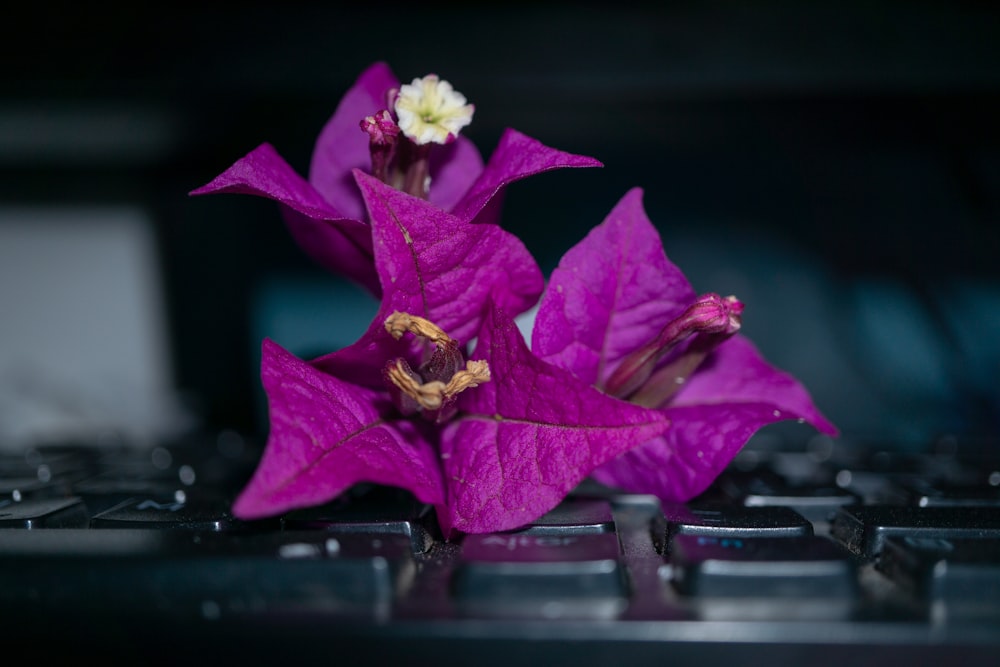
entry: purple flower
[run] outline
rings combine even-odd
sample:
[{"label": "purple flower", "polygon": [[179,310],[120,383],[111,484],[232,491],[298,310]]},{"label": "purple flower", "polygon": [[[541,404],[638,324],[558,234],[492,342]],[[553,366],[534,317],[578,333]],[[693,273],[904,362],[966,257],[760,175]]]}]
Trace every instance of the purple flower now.
[{"label": "purple flower", "polygon": [[508,184],[532,175],[562,167],[601,166],[595,159],[554,150],[512,129],[506,130],[486,166],[472,142],[457,133],[471,119],[473,107],[446,82],[431,75],[402,86],[385,63],[377,62],[364,71],[343,99],[317,139],[306,181],[267,142],[260,145],[206,185],[190,194],[237,193],[261,196],[278,202],[288,229],[301,248],[319,264],[344,275],[379,295],[381,289],[375,269],[370,226],[352,172],[358,168],[393,186],[424,198],[465,222],[497,222],[502,191]]},{"label": "purple flower", "polygon": [[[371,219],[374,259],[383,294],[380,309],[368,331],[355,344],[306,363],[271,341],[264,341],[261,374],[268,399],[271,427],[266,447],[256,472],[233,506],[241,518],[258,518],[329,501],[359,481],[406,488],[422,501],[434,505],[444,534],[514,529],[549,511],[594,470],[637,445],[663,434],[671,423],[664,414],[606,395],[572,373],[533,356],[509,314],[524,308],[541,292],[541,273],[519,240],[492,223],[472,224],[356,170],[354,174]],[[476,338],[475,352],[467,360],[463,351],[471,338]]]},{"label": "purple flower", "polygon": [[836,434],[836,429],[814,406],[807,391],[793,377],[768,365],[747,338],[737,334],[744,306],[734,298],[710,294],[699,297],[680,270],[665,256],[659,236],[642,207],[642,190],[630,190],[602,223],[565,255],[552,275],[537,314],[532,337],[532,352],[610,394],[659,411],[671,420],[673,428],[599,467],[592,476],[600,482],[634,492],[651,493],[668,502],[689,500],[705,490],[748,440],[761,426],[787,419],[805,421],[826,434]]}]

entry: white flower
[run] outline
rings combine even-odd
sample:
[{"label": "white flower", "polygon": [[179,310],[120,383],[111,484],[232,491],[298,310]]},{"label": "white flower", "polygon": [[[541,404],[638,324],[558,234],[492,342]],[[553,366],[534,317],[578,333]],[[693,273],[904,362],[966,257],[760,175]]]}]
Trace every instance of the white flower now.
[{"label": "white flower", "polygon": [[405,84],[400,87],[395,106],[399,126],[403,133],[415,143],[421,145],[431,143],[445,144],[455,140],[461,129],[470,123],[474,110],[474,105],[468,104],[465,96],[454,90],[449,82],[439,79],[434,73],[421,78],[415,78],[410,85]]}]

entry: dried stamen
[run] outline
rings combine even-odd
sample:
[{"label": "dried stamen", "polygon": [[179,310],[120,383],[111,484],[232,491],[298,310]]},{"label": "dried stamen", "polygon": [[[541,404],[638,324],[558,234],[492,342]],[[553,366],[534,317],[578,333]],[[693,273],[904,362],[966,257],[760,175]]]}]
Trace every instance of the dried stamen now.
[{"label": "dried stamen", "polygon": [[403,360],[397,359],[394,363],[390,363],[386,370],[386,376],[402,393],[411,398],[424,410],[437,410],[464,390],[475,387],[490,380],[490,373],[488,365],[485,361],[468,361],[466,370],[458,371],[447,384],[436,380],[424,383],[418,381]]},{"label": "dried stamen", "polygon": [[386,319],[385,326],[388,333],[398,340],[407,333],[434,343],[437,347],[431,357],[415,372],[402,357],[389,362],[384,370],[384,375],[389,385],[391,396],[398,409],[405,415],[420,411],[423,417],[433,421],[442,422],[454,415],[457,409],[454,399],[461,392],[489,381],[491,377],[488,363],[484,360],[474,360],[466,361],[456,341],[448,336],[442,329],[427,319],[396,311]]},{"label": "dried stamen", "polygon": [[485,360],[469,360],[466,364],[466,369],[455,373],[444,389],[444,393],[446,397],[454,396],[466,389],[477,387],[481,383],[487,382],[491,379],[490,370],[488,364]]},{"label": "dried stamen", "polygon": [[394,363],[390,363],[386,370],[386,376],[402,393],[411,398],[422,408],[426,410],[438,410],[444,402],[446,387],[445,383],[438,381],[423,383],[414,378],[405,362],[401,359],[397,359]]},{"label": "dried stamen", "polygon": [[455,345],[456,341],[448,336],[441,328],[424,318],[397,311],[389,316],[385,322],[385,329],[398,341],[405,333],[409,333],[439,345]]}]

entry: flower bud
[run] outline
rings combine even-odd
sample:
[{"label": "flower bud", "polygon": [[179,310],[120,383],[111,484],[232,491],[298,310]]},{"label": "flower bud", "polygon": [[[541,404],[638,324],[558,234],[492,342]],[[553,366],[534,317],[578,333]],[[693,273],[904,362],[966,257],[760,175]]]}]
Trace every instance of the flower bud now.
[{"label": "flower bud", "polygon": [[381,181],[388,183],[390,179],[390,167],[395,150],[400,129],[386,108],[374,114],[366,117],[360,122],[360,128],[369,135],[369,145],[372,174]]}]

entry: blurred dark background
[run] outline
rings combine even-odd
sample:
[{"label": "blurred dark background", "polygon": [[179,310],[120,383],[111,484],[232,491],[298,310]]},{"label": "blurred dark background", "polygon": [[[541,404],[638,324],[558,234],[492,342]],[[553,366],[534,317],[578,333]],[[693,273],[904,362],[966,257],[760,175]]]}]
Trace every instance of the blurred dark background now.
[{"label": "blurred dark background", "polygon": [[[825,413],[848,433],[905,440],[955,434],[994,435],[1000,413],[1000,315],[1000,123],[1000,4],[989,2],[665,2],[655,8],[628,5],[532,4],[247,3],[232,6],[149,3],[20,7],[0,27],[0,228],[27,210],[125,208],[150,221],[161,280],[169,382],[201,425],[260,432],[264,427],[255,363],[261,337],[268,334],[303,356],[348,342],[370,313],[358,293],[312,266],[287,235],[272,201],[237,195],[187,196],[265,140],[305,175],[315,137],[357,75],[374,60],[386,60],[403,81],[434,71],[450,81],[478,107],[468,134],[487,156],[508,125],[560,149],[598,157],[604,169],[556,171],[518,183],[507,194],[504,225],[521,236],[547,272],[633,186],[644,187],[647,211],[664,236],[665,248],[700,290],[737,294],[747,305],[744,329],[772,362],[801,378]],[[19,410],[10,387],[0,397],[0,419],[17,420]],[[33,302],[34,283],[7,275],[23,302]],[[17,298],[9,297],[0,320],[16,317]]]}]

